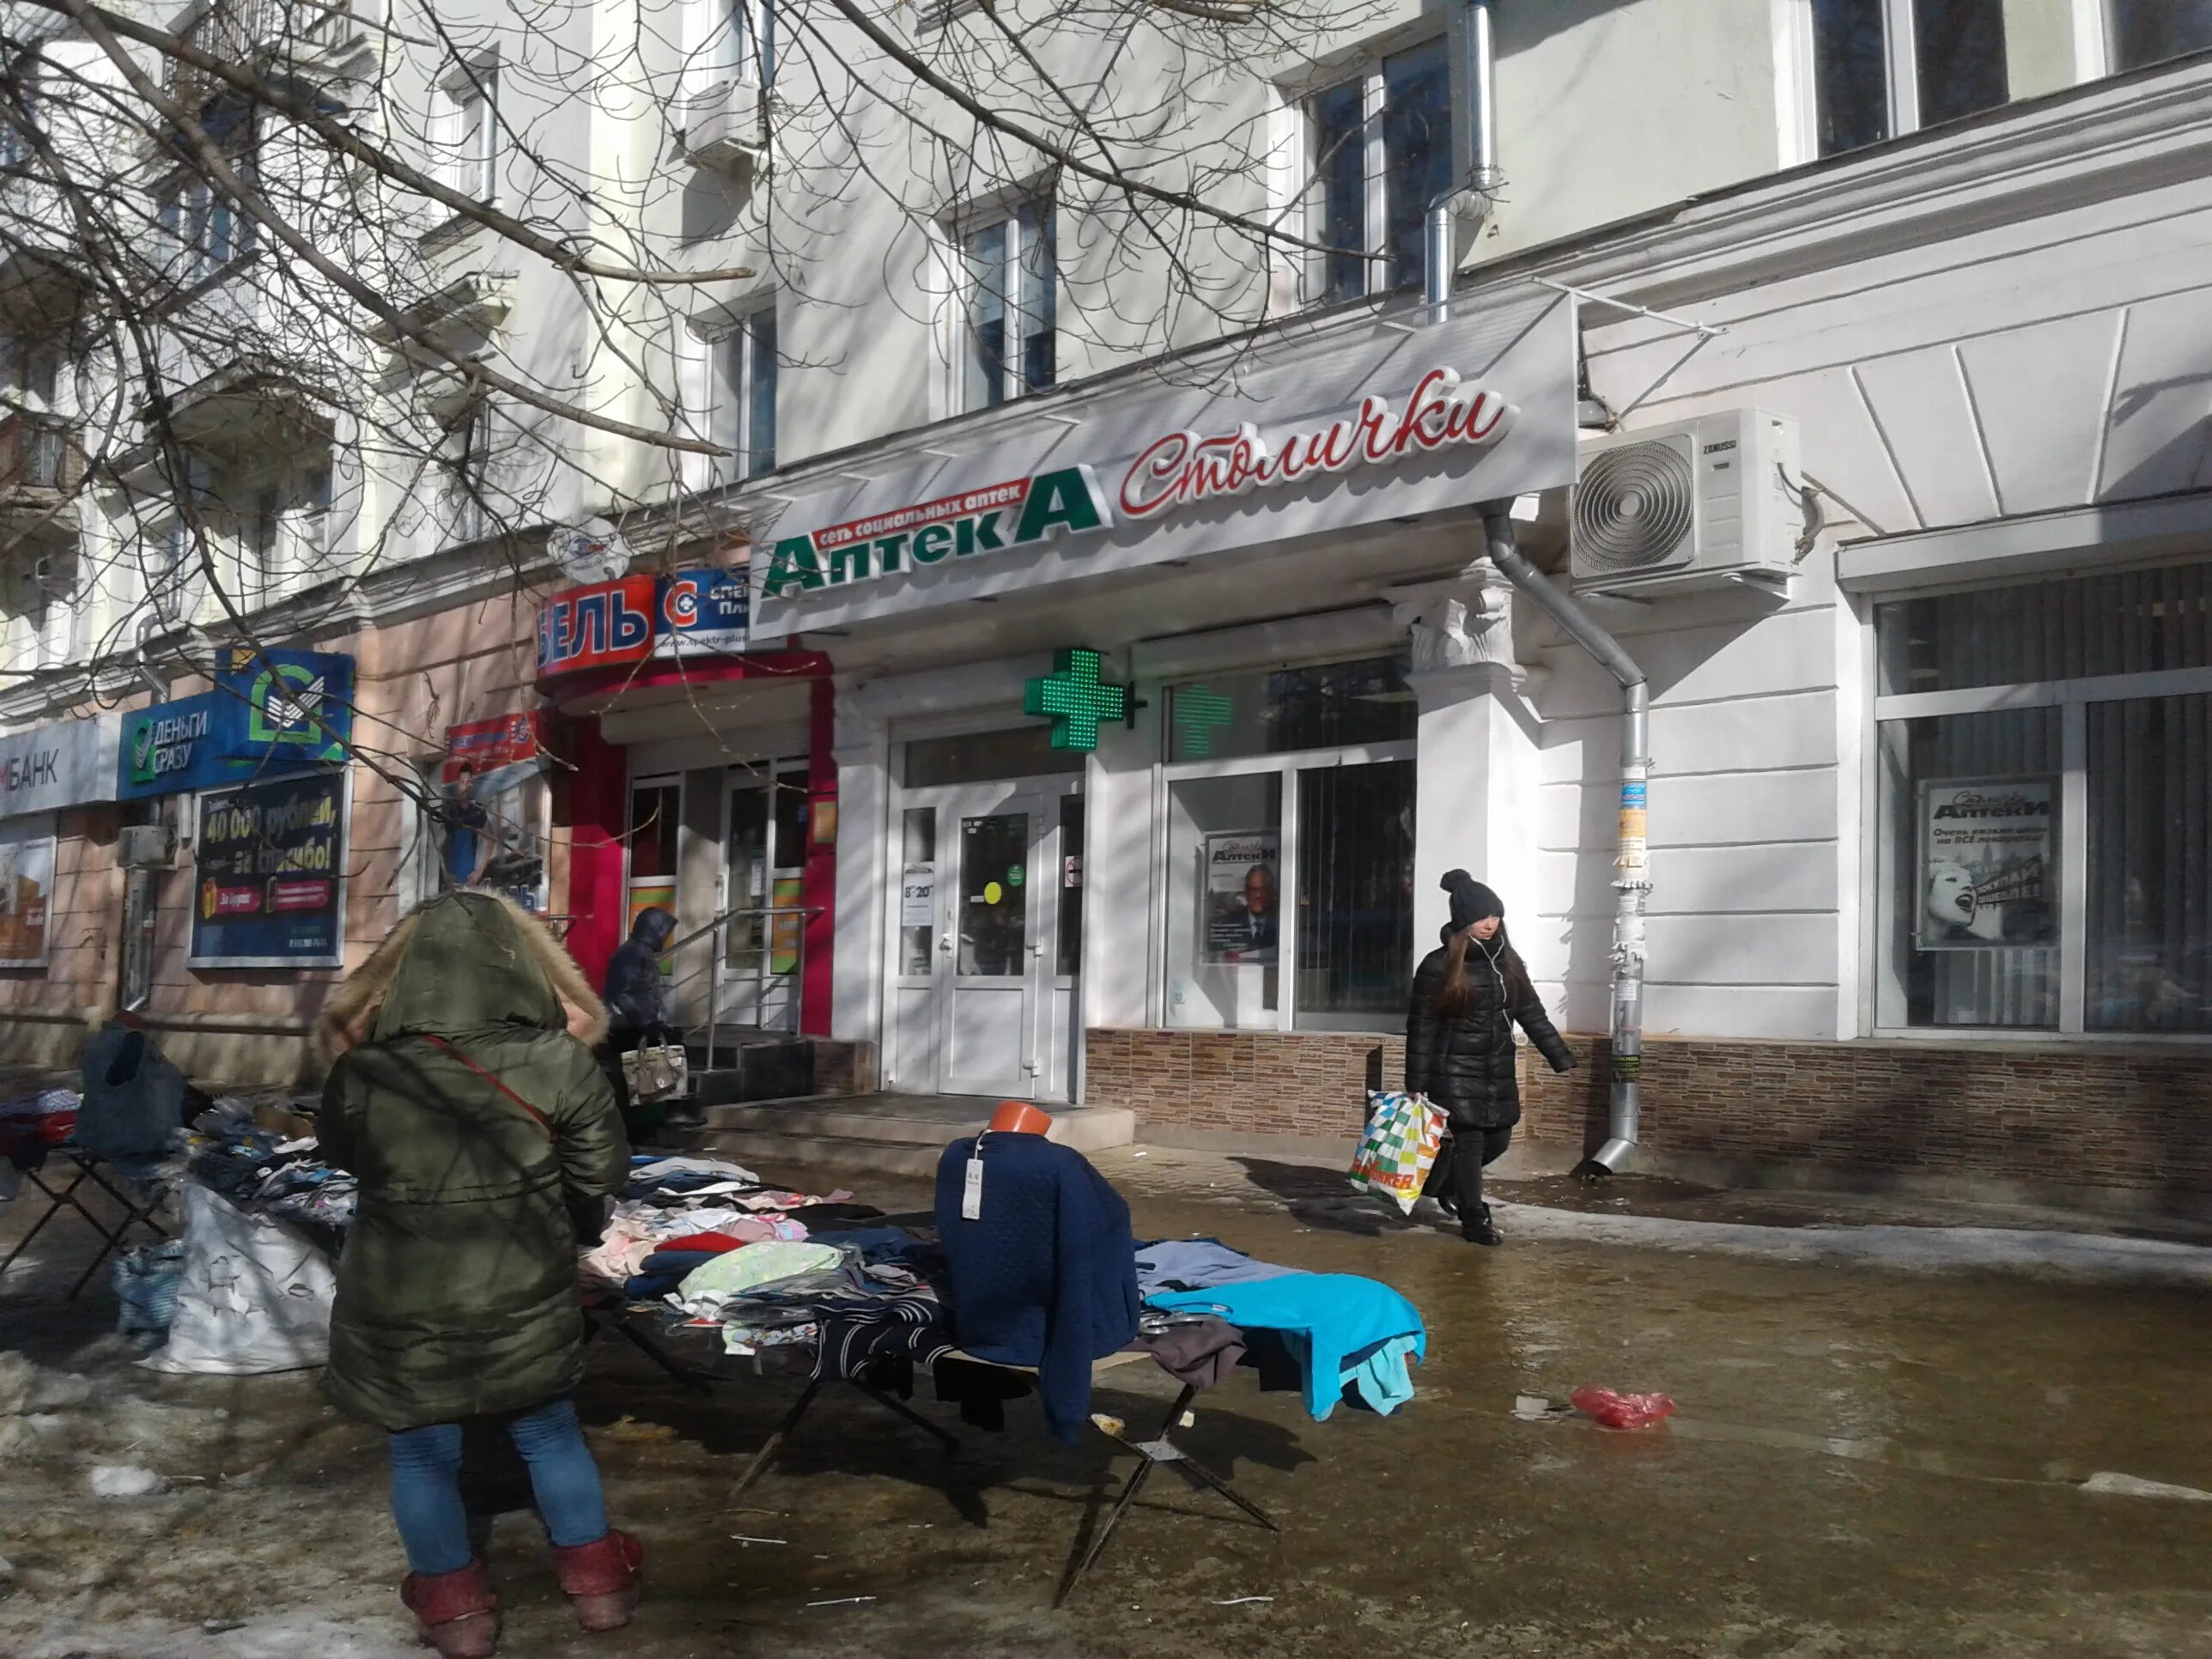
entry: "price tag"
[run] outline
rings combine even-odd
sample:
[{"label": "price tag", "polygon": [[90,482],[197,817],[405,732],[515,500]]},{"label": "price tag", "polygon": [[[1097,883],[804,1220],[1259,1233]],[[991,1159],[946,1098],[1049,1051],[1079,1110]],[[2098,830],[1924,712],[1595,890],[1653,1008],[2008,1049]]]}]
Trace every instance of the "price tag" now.
[{"label": "price tag", "polygon": [[963,1219],[980,1220],[984,1167],[980,1157],[971,1155],[966,1164],[961,1212]]}]

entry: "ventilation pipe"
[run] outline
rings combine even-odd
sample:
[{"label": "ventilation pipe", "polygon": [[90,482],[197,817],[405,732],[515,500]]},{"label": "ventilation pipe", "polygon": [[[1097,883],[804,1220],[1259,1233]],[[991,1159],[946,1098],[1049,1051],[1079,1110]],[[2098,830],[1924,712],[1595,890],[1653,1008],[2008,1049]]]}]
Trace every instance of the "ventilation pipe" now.
[{"label": "ventilation pipe", "polygon": [[[1520,551],[1509,502],[1492,502],[1481,509],[1489,562],[1614,678],[1622,690],[1624,719],[1614,884],[1617,895],[1610,1024],[1611,1083],[1608,1139],[1577,1171],[1595,1177],[1617,1171],[1638,1143],[1645,910],[1649,887],[1645,807],[1650,769],[1648,686],[1643,672],[1613,638]],[[1493,44],[1490,4],[1473,0],[1465,14],[1471,143],[1465,180],[1430,204],[1423,264],[1428,321],[1432,326],[1449,321],[1455,261],[1453,233],[1455,199],[1467,198],[1478,230],[1487,216],[1491,192],[1498,184]]]},{"label": "ventilation pipe", "polygon": [[135,633],[135,665],[139,680],[148,689],[155,702],[164,702],[168,696],[168,685],[154,667],[149,656],[150,640],[162,624],[157,610],[142,616]]}]

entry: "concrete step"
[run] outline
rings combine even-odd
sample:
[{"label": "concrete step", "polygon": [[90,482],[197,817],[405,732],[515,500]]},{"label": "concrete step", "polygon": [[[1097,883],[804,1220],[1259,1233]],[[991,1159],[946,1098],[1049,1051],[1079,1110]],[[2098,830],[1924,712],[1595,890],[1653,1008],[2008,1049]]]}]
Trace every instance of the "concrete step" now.
[{"label": "concrete step", "polygon": [[[932,1174],[945,1144],[985,1127],[996,1103],[958,1097],[877,1097],[714,1105],[707,1109],[707,1127],[698,1133],[701,1147],[739,1162],[834,1164],[896,1174]],[[1135,1115],[1128,1109],[1066,1107],[1054,1109],[1051,1139],[1086,1153],[1129,1144],[1134,1139]]]}]

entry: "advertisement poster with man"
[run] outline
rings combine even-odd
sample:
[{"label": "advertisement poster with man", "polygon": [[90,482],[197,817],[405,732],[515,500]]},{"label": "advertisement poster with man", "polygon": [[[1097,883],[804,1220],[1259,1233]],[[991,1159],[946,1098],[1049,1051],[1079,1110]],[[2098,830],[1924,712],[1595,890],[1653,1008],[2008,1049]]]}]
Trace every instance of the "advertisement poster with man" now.
[{"label": "advertisement poster with man", "polygon": [[530,910],[545,908],[547,872],[537,832],[545,791],[542,720],[533,714],[519,714],[453,727],[440,773],[441,793],[433,812],[442,889],[486,887],[503,892]]},{"label": "advertisement poster with man", "polygon": [[1929,781],[1921,787],[1921,902],[1916,940],[1923,951],[2046,946],[2057,943],[2056,831],[2059,779],[2045,775],[2007,779]]},{"label": "advertisement poster with man", "polygon": [[48,915],[53,894],[56,838],[52,816],[27,817],[0,828],[0,968],[32,968],[44,966],[47,960]]},{"label": "advertisement poster with man", "polygon": [[270,967],[337,965],[343,961],[343,838],[345,775],[334,773],[249,786],[202,797],[196,851],[198,881],[191,919],[191,963],[194,967]]},{"label": "advertisement poster with man", "polygon": [[1201,962],[1214,965],[1272,965],[1278,962],[1279,920],[1277,907],[1281,837],[1277,830],[1209,835],[1202,842],[1201,903],[1204,933]]}]

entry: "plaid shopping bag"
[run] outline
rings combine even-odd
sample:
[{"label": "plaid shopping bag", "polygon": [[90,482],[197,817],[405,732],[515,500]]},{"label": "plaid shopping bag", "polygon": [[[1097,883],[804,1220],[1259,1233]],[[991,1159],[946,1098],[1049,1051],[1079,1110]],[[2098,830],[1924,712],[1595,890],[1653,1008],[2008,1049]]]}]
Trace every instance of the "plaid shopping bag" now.
[{"label": "plaid shopping bag", "polygon": [[1370,1094],[1369,1121],[1352,1162],[1351,1178],[1355,1188],[1379,1194],[1394,1200],[1407,1214],[1420,1196],[1442,1143],[1445,1114],[1423,1097],[1392,1091]]}]

